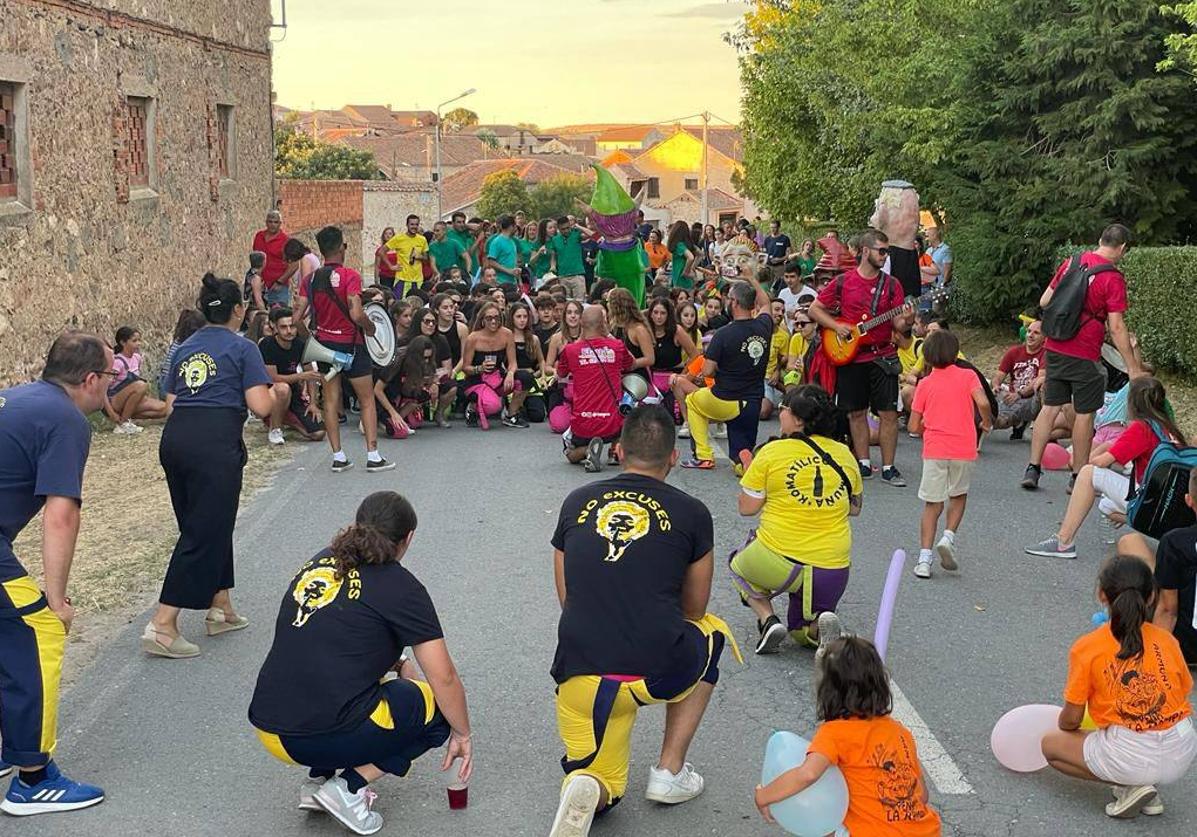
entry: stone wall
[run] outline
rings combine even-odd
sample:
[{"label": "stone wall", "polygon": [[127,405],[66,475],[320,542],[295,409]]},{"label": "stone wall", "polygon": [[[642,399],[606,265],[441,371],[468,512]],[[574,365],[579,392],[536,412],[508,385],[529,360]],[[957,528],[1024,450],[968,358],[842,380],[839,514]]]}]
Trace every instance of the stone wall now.
[{"label": "stone wall", "polygon": [[[28,153],[28,166],[18,175],[19,197],[0,201],[0,384],[26,380],[39,373],[49,342],[65,328],[78,326],[110,337],[117,326],[131,323],[142,330],[149,359],[164,349],[180,309],[192,303],[205,270],[239,279],[245,272],[251,241],[273,199],[270,106],[269,0],[113,0],[89,4],[74,0],[0,0],[0,82],[17,82],[26,108],[16,135],[17,154]],[[145,132],[149,162],[144,185],[138,179],[137,120],[128,109],[128,97],[144,97],[153,103]],[[226,175],[221,171],[219,120],[231,113]]]},{"label": "stone wall", "polygon": [[415,183],[380,181],[365,181],[363,196],[363,219],[361,237],[361,248],[367,264],[363,275],[374,276],[373,261],[375,251],[381,241],[381,232],[387,227],[393,227],[398,231],[403,229],[406,217],[410,214],[419,215],[424,229],[430,229],[436,219],[437,207],[436,187],[430,183]]}]

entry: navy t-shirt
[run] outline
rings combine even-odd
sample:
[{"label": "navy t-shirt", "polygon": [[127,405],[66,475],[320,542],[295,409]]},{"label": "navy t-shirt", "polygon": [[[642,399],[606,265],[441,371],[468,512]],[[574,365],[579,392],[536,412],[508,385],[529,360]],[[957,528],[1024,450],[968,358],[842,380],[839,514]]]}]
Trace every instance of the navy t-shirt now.
[{"label": "navy t-shirt", "polygon": [[173,372],[168,383],[168,392],[175,394],[174,408],[223,407],[245,410],[244,390],[259,385],[269,386],[272,382],[257,346],[252,342],[222,326],[209,326],[199,330],[178,347],[173,358]]},{"label": "navy t-shirt", "polygon": [[729,401],[743,401],[764,398],[764,380],[770,345],[775,324],[770,312],[765,312],[752,319],[735,320],[715,331],[705,353],[705,358],[717,362],[717,369],[712,393],[718,398]]},{"label": "navy t-shirt", "polygon": [[791,248],[791,241],[789,237],[783,233],[776,236],[769,236],[765,238],[764,245],[770,264],[780,264],[786,255],[787,251]]},{"label": "navy t-shirt", "polygon": [[13,552],[12,543],[16,536],[40,510],[48,496],[69,497],[81,502],[83,473],[90,447],[91,431],[87,420],[62,388],[53,383],[40,381],[0,391],[0,583],[26,574]]},{"label": "navy t-shirt", "polygon": [[1156,556],[1155,577],[1160,589],[1175,590],[1178,596],[1177,620],[1173,633],[1180,645],[1185,659],[1190,665],[1197,664],[1197,620],[1194,615],[1197,604],[1197,525],[1175,529],[1164,534],[1160,541]]}]

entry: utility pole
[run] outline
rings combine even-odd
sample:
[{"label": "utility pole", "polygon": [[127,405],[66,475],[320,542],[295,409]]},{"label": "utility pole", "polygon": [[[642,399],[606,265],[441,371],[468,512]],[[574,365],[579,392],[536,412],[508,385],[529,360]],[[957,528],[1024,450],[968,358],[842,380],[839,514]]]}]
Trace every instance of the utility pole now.
[{"label": "utility pole", "polygon": [[441,123],[441,111],[447,105],[477,92],[475,88],[470,88],[457,96],[439,104],[436,109],[436,122],[434,134],[435,150],[436,176],[437,220],[443,220],[442,198],[443,194],[443,174],[441,164],[441,152],[440,141],[442,128]]},{"label": "utility pole", "polygon": [[710,113],[705,111],[702,114],[703,123],[702,140],[702,153],[700,179],[701,195],[701,222],[704,227],[709,223],[708,170],[708,155],[709,123]]}]

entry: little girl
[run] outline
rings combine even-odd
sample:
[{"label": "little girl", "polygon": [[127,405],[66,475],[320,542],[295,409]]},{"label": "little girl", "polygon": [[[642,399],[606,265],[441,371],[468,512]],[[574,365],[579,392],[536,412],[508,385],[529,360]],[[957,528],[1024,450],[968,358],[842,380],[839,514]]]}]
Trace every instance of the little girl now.
[{"label": "little girl", "polygon": [[[1068,678],[1063,694],[1065,705],[1059,716],[1059,732],[1049,733],[1042,741],[1042,752],[1052,767],[1075,778],[1112,784],[1115,800],[1104,807],[1108,817],[1133,818],[1138,813],[1157,815],[1164,811],[1156,786],[1177,781],[1185,774],[1197,755],[1197,737],[1190,719],[1192,711],[1187,697],[1194,684],[1175,637],[1146,620],[1155,592],[1152,570],[1139,558],[1118,554],[1104,565],[1098,577],[1098,599],[1109,608],[1110,621],[1078,639],[1070,649]],[[1091,732],[1080,729],[1086,706],[1097,729]]]},{"label": "little girl", "polygon": [[767,807],[805,790],[834,765],[842,770],[850,797],[843,824],[852,835],[914,835],[930,837],[941,833],[941,822],[938,813],[926,803],[928,797],[913,737],[903,725],[891,718],[892,700],[887,673],[875,647],[865,639],[849,636],[831,642],[818,666],[822,677],[817,688],[817,714],[821,721],[802,764],[781,774],[767,786],[756,786],[755,803],[766,822],[774,822]]},{"label": "little girl", "polygon": [[116,330],[114,342],[114,361],[113,368],[116,373],[109,386],[105,411],[111,421],[115,424],[114,433],[122,435],[132,435],[142,432],[142,428],[134,423],[133,419],[162,419],[166,417],[166,404],[148,395],[148,383],[141,377],[142,357],[140,350],[141,332],[130,326],[122,326]]}]

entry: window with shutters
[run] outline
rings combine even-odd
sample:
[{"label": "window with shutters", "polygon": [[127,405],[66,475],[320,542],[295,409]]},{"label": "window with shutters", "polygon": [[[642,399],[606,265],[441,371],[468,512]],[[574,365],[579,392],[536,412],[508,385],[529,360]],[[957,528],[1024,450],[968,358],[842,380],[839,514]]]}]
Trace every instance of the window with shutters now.
[{"label": "window with shutters", "polygon": [[648,178],[647,188],[648,192],[647,197],[651,199],[660,197],[660,190],[659,179],[655,177]]}]

